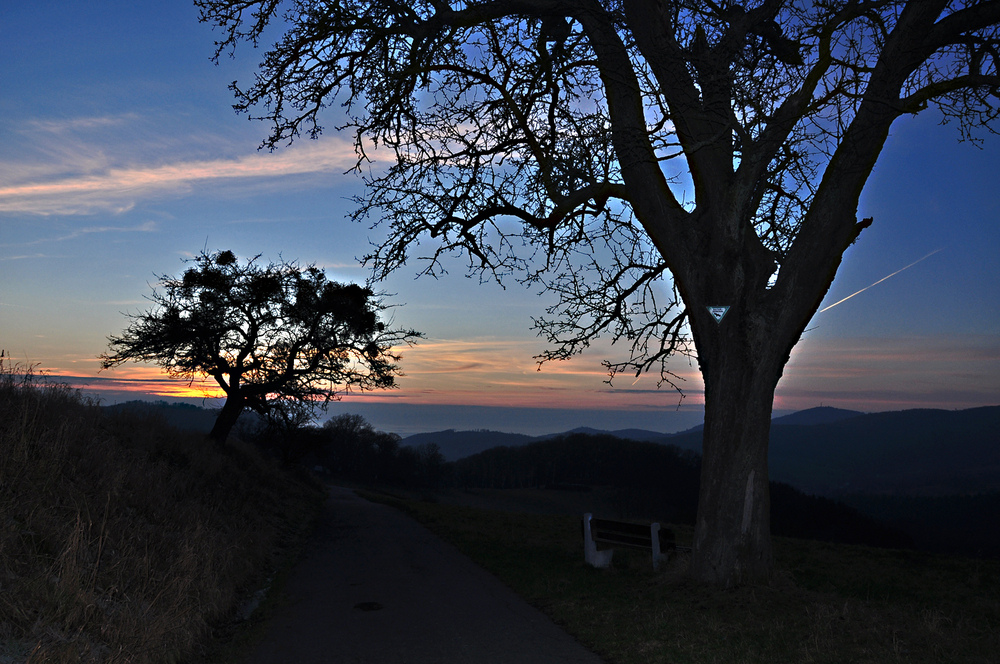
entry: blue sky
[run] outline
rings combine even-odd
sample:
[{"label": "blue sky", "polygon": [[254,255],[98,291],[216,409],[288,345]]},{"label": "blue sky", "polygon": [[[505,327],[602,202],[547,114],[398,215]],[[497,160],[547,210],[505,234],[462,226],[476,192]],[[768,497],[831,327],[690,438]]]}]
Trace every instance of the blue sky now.
[{"label": "blue sky", "polygon": [[[121,312],[140,309],[157,275],[179,273],[184,259],[206,248],[318,263],[339,280],[363,280],[367,274],[357,261],[378,233],[344,220],[361,181],[347,171],[353,162],[350,138],[333,133],[273,153],[256,151],[267,127],[234,114],[228,83],[250,79],[261,53],[246,48],[215,66],[211,62],[214,35],[188,3],[64,2],[3,3],[0,18],[0,345],[18,361],[32,362],[110,400],[183,396],[187,387],[164,380],[153,367],[130,366],[99,374],[97,357],[126,322]],[[899,121],[863,196],[860,214],[876,220],[849,252],[824,306],[830,305],[925,257],[911,267],[814,317],[779,385],[775,408],[783,411],[826,405],[869,411],[922,407],[961,408],[1000,403],[1000,138],[988,137],[981,149],[958,143],[957,130],[928,115]],[[625,350],[598,346],[573,361],[536,368],[532,359],[544,346],[531,330],[531,317],[543,313],[547,297],[512,284],[505,289],[466,278],[459,264],[442,280],[412,279],[418,268],[404,269],[383,287],[404,307],[395,310],[396,323],[425,331],[428,340],[404,354],[401,388],[388,394],[348,396],[333,412],[359,411],[380,427],[401,433],[450,428],[487,428],[531,432],[555,431],[580,425],[674,430],[689,427],[700,419],[700,383],[695,368],[680,359],[676,365],[687,394],[680,406],[673,390],[656,390],[652,377],[606,385],[600,361]]]}]

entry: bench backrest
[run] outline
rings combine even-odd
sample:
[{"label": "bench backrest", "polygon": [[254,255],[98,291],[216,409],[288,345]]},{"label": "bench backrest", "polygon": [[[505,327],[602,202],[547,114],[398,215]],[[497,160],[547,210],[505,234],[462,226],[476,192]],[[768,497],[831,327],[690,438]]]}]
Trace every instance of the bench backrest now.
[{"label": "bench backrest", "polygon": [[597,551],[596,542],[645,549],[651,551],[654,570],[658,568],[659,562],[666,559],[666,553],[676,548],[673,530],[664,529],[657,523],[646,525],[603,519],[596,519],[588,512],[581,522],[584,538],[585,561],[597,567],[607,567],[611,561],[613,550]]},{"label": "bench backrest", "polygon": [[[652,544],[650,525],[637,524],[626,522],[603,519],[590,518],[592,539],[596,542],[610,543],[639,548],[650,548]],[[665,528],[660,528],[658,532],[661,552],[675,547],[675,538],[672,530]]]}]

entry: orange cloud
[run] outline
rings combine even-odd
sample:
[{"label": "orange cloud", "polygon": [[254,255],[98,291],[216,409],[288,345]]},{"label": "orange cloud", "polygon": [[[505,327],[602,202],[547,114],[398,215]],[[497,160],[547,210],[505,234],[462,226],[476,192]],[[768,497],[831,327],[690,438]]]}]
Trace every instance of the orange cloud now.
[{"label": "orange cloud", "polygon": [[[668,386],[655,390],[655,379],[650,377],[637,389],[629,376],[620,377],[612,387],[606,384],[607,373],[601,363],[602,353],[593,352],[564,361],[546,363],[539,369],[535,356],[544,348],[541,341],[485,338],[470,340],[429,339],[410,349],[403,349],[402,367],[405,375],[398,380],[398,389],[386,392],[349,395],[345,400],[364,403],[385,402],[431,405],[458,405],[586,409],[590,408],[632,410],[678,406],[678,394]],[[692,395],[684,404],[700,401],[700,380],[693,369],[689,380]]]},{"label": "orange cloud", "polygon": [[211,379],[191,381],[170,378],[160,368],[142,365],[130,365],[90,376],[72,375],[68,372],[57,370],[46,372],[54,381],[66,383],[75,388],[99,394],[107,392],[132,393],[160,397],[189,398],[224,398],[225,394]]}]

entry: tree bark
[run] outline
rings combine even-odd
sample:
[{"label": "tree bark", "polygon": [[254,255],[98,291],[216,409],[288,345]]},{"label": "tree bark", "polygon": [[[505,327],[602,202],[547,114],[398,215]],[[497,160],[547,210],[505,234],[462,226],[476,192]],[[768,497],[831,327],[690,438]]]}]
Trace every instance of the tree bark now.
[{"label": "tree bark", "polygon": [[224,444],[242,412],[244,409],[244,401],[240,396],[228,396],[212,429],[209,434],[209,438],[219,445]]},{"label": "tree bark", "polygon": [[767,344],[768,326],[759,324],[762,317],[743,317],[738,311],[714,324],[718,329],[704,334],[712,338],[710,342],[700,344],[699,355],[705,386],[705,414],[700,491],[690,573],[696,580],[728,587],[749,583],[768,583],[773,569],[773,554],[770,533],[770,513],[768,459],[769,430],[774,393],[784,365],[781,354]]}]

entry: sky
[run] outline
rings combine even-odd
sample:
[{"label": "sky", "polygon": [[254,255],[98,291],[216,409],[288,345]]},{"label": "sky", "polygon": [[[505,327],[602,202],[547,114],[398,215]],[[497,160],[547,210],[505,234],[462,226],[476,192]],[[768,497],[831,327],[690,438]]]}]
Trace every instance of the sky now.
[{"label": "sky", "polygon": [[[216,36],[190,3],[41,1],[0,4],[0,347],[16,362],[32,365],[109,403],[138,398],[211,404],[197,387],[168,379],[153,366],[129,365],[100,373],[97,358],[127,323],[124,314],[148,308],[147,296],[159,275],[179,274],[186,259],[206,249],[315,263],[338,281],[364,281],[368,274],[358,261],[379,232],[347,221],[351,196],[363,192],[359,177],[347,172],[354,160],[351,138],[334,132],[273,152],[256,150],[268,128],[232,111],[231,81],[249,82],[262,52],[244,48],[217,66],[210,61]],[[958,409],[1000,404],[1000,137],[988,137],[981,147],[958,143],[958,130],[930,114],[898,121],[863,195],[859,215],[876,221],[851,248],[823,305],[793,353],[776,393],[775,411],[786,412],[824,405],[870,412],[914,408]],[[606,382],[601,360],[623,356],[627,349],[597,344],[577,359],[537,367],[534,359],[546,346],[530,327],[552,298],[512,282],[504,288],[465,277],[461,261],[444,277],[415,279],[417,264],[403,269],[383,284],[397,325],[424,331],[426,340],[403,354],[399,387],[391,392],[347,395],[329,413],[359,412],[378,428],[403,434],[454,428],[546,433],[582,426],[677,431],[696,425],[703,417],[702,387],[696,366],[681,358],[674,365],[685,397],[647,376]]]}]

